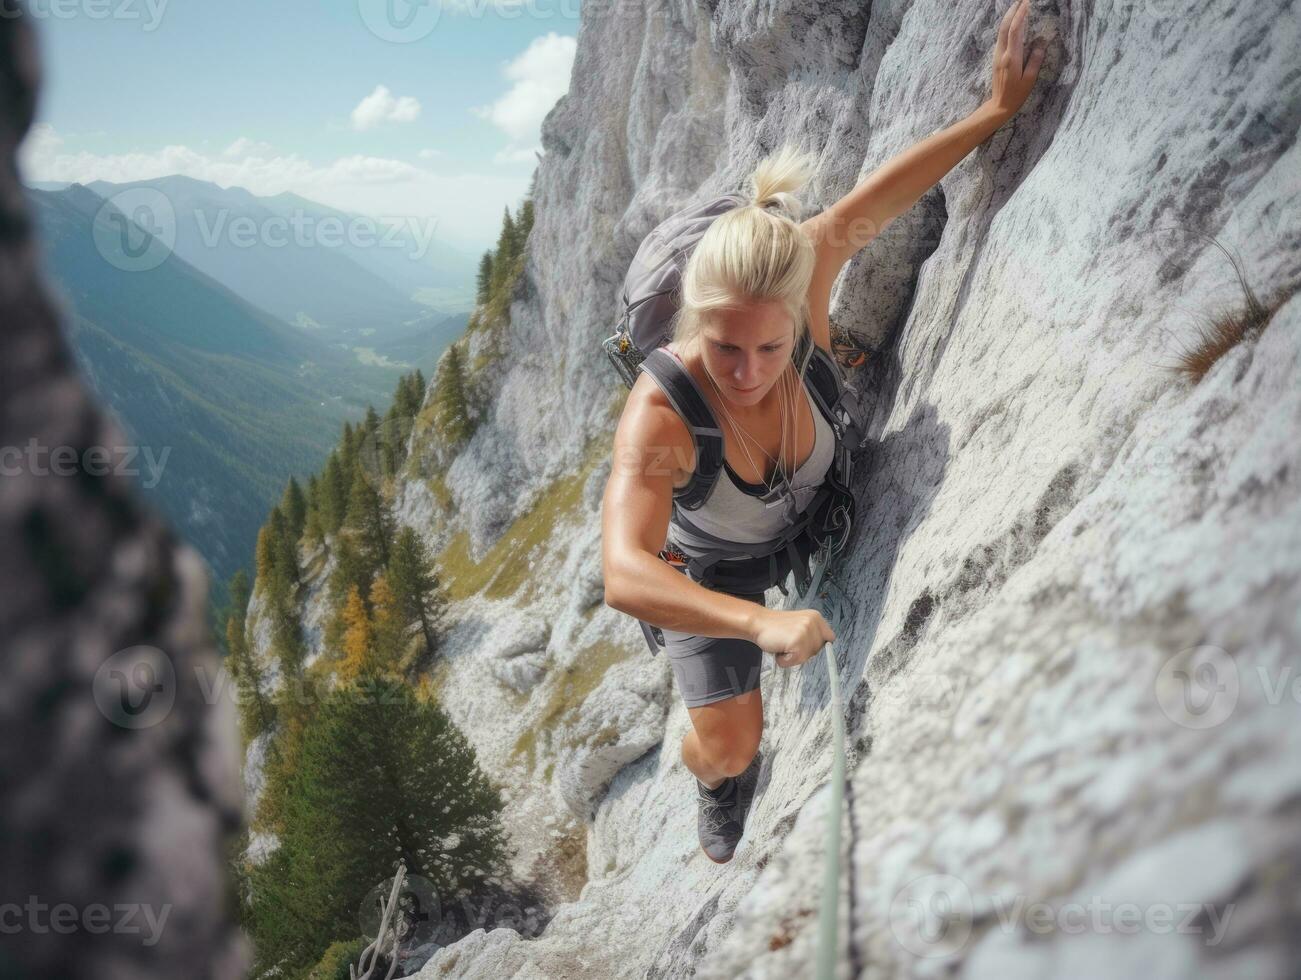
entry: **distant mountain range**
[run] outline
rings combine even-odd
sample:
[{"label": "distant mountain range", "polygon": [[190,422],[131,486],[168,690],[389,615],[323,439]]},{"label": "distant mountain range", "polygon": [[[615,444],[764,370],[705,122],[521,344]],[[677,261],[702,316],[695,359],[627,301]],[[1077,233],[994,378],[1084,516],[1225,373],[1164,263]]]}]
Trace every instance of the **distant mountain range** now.
[{"label": "distant mountain range", "polygon": [[[211,564],[218,601],[234,569],[250,564],[257,531],[290,476],[316,472],[336,442],[343,419],[359,420],[370,403],[383,413],[399,376],[420,366],[428,379],[443,348],[464,331],[468,313],[446,314],[405,299],[403,289],[346,252],[329,248],[252,248],[247,255],[236,246],[201,244],[198,215],[220,206],[248,216],[277,213],[240,189],[225,191],[184,177],[147,182],[153,192],[164,187],[177,212],[175,248],[167,249],[144,229],[154,220],[148,213],[139,224],[90,186],[28,190],[53,287],[67,306],[70,339],[81,367],[105,403],[114,410],[136,451],[140,486]],[[267,310],[266,297],[274,292],[274,277],[257,268],[260,262],[274,267],[291,300],[277,303],[281,309],[293,307],[321,324],[311,329],[291,325]],[[282,195],[275,208],[329,210]],[[234,285],[246,276],[265,301],[256,302]],[[163,258],[150,268],[150,248]],[[133,207],[132,196],[111,195]],[[367,322],[364,310],[382,311]]]},{"label": "distant mountain range", "polygon": [[290,193],[261,198],[239,187],[223,189],[210,182],[178,175],[128,183],[92,182],[86,186],[101,197],[114,202],[142,224],[141,214],[170,237],[170,246],[179,257],[288,324],[319,330],[330,341],[353,340],[375,333],[382,335],[431,323],[452,312],[471,309],[478,260],[432,240],[432,229],[419,219],[374,219],[333,209]]}]

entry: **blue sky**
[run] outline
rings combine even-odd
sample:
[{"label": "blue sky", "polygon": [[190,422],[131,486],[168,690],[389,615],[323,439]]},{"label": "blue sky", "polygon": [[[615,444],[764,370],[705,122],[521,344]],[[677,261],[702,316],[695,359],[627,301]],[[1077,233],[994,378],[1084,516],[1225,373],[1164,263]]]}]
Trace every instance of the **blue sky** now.
[{"label": "blue sky", "polygon": [[266,195],[288,190],[336,207],[382,217],[434,217],[442,240],[475,251],[494,245],[503,206],[518,207],[536,166],[540,120],[567,89],[578,27],[577,0],[342,0],[27,0],[42,52],[45,75],[35,125],[22,149],[20,164],[25,180],[126,181],[179,173]]}]

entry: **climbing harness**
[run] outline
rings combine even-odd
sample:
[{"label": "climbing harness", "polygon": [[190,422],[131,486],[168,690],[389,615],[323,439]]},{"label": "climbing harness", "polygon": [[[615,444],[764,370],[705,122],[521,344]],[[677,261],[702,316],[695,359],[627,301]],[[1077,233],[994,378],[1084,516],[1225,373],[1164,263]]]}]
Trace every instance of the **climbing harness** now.
[{"label": "climbing harness", "polygon": [[[828,642],[825,658],[828,667],[833,751],[827,818],[822,886],[819,913],[819,937],[816,976],[819,980],[834,980],[837,949],[840,869],[840,838],[845,767],[845,735],[843,702],[834,644]],[[830,620],[837,623],[846,623],[850,605],[845,594],[827,575],[828,566],[845,542],[847,531],[833,548],[829,540],[816,551],[816,565],[808,590],[800,600],[798,607],[812,608],[821,603],[824,609],[832,609]]]}]

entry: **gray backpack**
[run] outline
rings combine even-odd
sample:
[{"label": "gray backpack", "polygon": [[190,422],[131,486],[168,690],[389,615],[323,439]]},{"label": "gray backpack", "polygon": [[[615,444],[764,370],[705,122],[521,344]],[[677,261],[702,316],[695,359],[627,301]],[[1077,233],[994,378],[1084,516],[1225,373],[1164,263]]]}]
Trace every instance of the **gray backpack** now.
[{"label": "gray backpack", "polygon": [[[845,545],[856,509],[852,489],[853,453],[865,443],[857,388],[848,383],[838,362],[804,335],[792,356],[814,402],[830,424],[837,438],[833,464],[815,498],[776,538],[760,543],[735,543],[717,537],[692,523],[688,515],[706,502],[724,465],[723,433],[695,379],[663,346],[670,341],[671,320],[678,308],[680,282],[692,250],[717,216],[749,202],[746,196],[732,192],[680,210],[657,225],[640,244],[624,280],[618,328],[601,344],[621,380],[631,389],[641,371],[650,374],[693,434],[696,466],[689,484],[674,491],[670,536],[658,557],[704,586],[738,594],[755,594],[776,586],[786,595],[785,579],[793,570],[798,591],[804,592],[811,578],[808,558],[824,541],[834,541],[834,551]],[[653,654],[664,645],[660,627],[639,621]]]}]

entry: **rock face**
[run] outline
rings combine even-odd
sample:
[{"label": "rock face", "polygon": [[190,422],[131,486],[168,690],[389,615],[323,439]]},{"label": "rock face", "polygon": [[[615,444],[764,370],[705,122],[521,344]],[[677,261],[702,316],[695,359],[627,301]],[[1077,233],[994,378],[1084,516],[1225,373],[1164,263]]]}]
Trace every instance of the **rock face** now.
[{"label": "rock face", "polygon": [[[860,517],[839,577],[853,610],[836,628],[850,751],[842,878],[841,976],[1289,977],[1301,952],[1301,712],[1296,681],[1301,663],[1301,299],[1285,300],[1301,281],[1299,21],[1290,1],[1034,0],[1030,34],[1051,41],[1041,84],[1025,109],[844,270],[832,315],[876,351],[857,379],[870,396],[872,441],[857,478]],[[788,139],[819,153],[819,176],[803,195],[808,215],[828,206],[884,160],[976,107],[987,91],[989,55],[1003,4],[887,0],[853,5],[816,0],[618,3],[584,3],[571,91],[547,117],[525,280],[516,295],[497,400],[446,476],[478,557],[536,489],[580,466],[589,438],[609,438],[614,378],[597,345],[613,326],[619,282],[638,241],[658,220],[695,197],[741,187],[760,157]],[[562,566],[537,570],[544,592],[509,638],[487,624],[519,613],[482,606],[454,632],[450,708],[492,765],[494,746],[544,717],[535,695],[599,638],[630,651],[565,723],[577,739],[551,750],[553,793],[589,824],[586,885],[532,941],[492,922],[431,959],[420,977],[812,976],[830,750],[825,664],[764,673],[766,763],[746,839],[731,864],[715,867],[697,849],[691,779],[678,754],[689,721],[662,658],[648,657],[634,622],[600,605],[599,505],[606,468],[594,470]],[[1181,349],[1195,346],[1203,317],[1243,302],[1233,271],[1211,236],[1241,256],[1252,286],[1281,304],[1260,336],[1234,346],[1196,383],[1169,369]],[[485,676],[529,702],[491,701]]]},{"label": "rock face", "polygon": [[6,462],[0,489],[0,622],[5,652],[0,668],[0,875],[4,928],[0,972],[7,976],[127,978],[242,977],[248,951],[235,923],[224,854],[241,819],[237,734],[231,700],[210,698],[219,663],[204,617],[208,585],[200,558],[141,504],[122,466],[125,437],[89,397],[60,331],[61,316],[44,284],[13,156],[32,120],[38,78],[37,40],[11,0],[3,0],[0,22],[0,439]]}]

